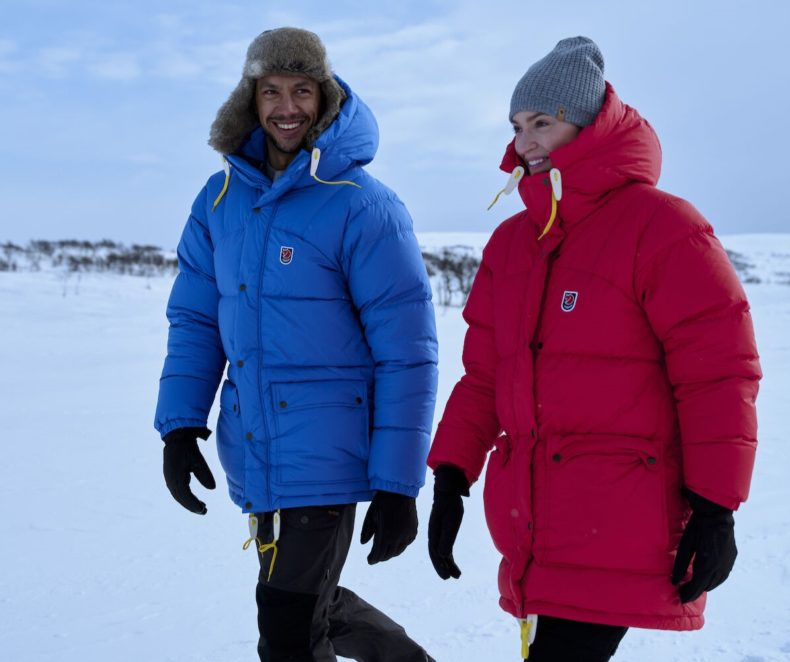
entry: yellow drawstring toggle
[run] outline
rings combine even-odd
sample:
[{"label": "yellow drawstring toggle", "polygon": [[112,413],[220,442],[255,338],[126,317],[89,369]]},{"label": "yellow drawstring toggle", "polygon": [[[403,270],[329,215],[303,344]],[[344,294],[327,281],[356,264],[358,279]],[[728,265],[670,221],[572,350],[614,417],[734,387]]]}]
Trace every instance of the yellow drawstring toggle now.
[{"label": "yellow drawstring toggle", "polygon": [[257,536],[258,524],[258,518],[252,513],[250,513],[248,522],[250,533],[250,537],[243,543],[243,550],[247,550],[253,541],[257,543],[257,550],[262,555],[272,549],[272,557],[267,578],[267,582],[271,579],[278,552],[277,543],[279,539],[280,531],[280,512],[278,509],[273,515],[272,521],[273,529],[273,539],[271,543],[264,544]]},{"label": "yellow drawstring toggle", "polygon": [[518,182],[522,177],[525,171],[522,166],[517,166],[511,173],[504,188],[497,193],[494,199],[486,210],[490,210],[496,203],[502,194],[508,195],[514,190]]},{"label": "yellow drawstring toggle", "polygon": [[320,183],[330,185],[350,185],[361,189],[362,187],[358,184],[354,182],[346,180],[336,181],[326,181],[319,178],[316,173],[320,159],[321,153],[319,148],[314,147],[311,155],[310,174],[314,179]]},{"label": "yellow drawstring toggle", "polygon": [[223,197],[226,192],[228,188],[230,176],[230,169],[229,164],[226,159],[223,158],[223,169],[225,173],[225,179],[224,184],[219,194],[215,200],[212,207],[212,212],[214,212],[217,206]]},{"label": "yellow drawstring toggle", "polygon": [[537,628],[537,624],[538,616],[534,614],[529,614],[526,619],[518,619],[520,627],[521,641],[521,656],[523,660],[527,660],[529,656],[529,647],[534,641]]}]

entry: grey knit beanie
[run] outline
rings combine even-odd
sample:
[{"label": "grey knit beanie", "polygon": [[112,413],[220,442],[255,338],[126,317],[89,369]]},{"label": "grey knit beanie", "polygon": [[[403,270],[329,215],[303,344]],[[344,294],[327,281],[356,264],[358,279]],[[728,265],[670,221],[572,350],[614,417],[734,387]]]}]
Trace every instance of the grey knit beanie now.
[{"label": "grey knit beanie", "polygon": [[230,154],[237,150],[252,131],[260,126],[255,101],[256,80],[270,74],[302,74],[317,81],[321,86],[323,106],[323,113],[305,137],[308,149],[324,129],[328,127],[337,115],[346,95],[333,76],[323,43],[316,34],[303,29],[284,27],[263,32],[253,40],[248,49],[241,80],[219,111],[210,129],[209,145],[222,154]]},{"label": "grey knit beanie", "polygon": [[598,47],[590,38],[580,36],[561,40],[550,53],[531,66],[517,84],[511,98],[510,119],[517,113],[523,111],[541,112],[582,127],[592,123],[603,105],[605,94],[604,59]]}]

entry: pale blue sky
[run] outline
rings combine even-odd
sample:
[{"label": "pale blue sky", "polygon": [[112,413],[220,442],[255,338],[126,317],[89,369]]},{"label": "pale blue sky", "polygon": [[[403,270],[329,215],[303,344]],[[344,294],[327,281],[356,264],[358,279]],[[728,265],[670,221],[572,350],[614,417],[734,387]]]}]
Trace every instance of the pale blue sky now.
[{"label": "pale blue sky", "polygon": [[606,74],[623,100],[637,108],[657,128],[665,155],[660,187],[691,200],[721,233],[787,231],[785,164],[790,145],[785,127],[790,113],[790,53],[786,45],[790,27],[790,4],[782,0],[722,1],[675,1],[454,2],[436,1],[385,3],[349,2],[252,2],[160,1],[28,0],[4,7],[0,35],[0,200],[0,240],[26,241],[31,238],[104,238],[174,247],[193,199],[220,159],[205,143],[214,114],[238,80],[248,42],[262,30],[287,24],[312,29],[324,38],[334,68],[374,110],[379,122],[382,144],[370,170],[398,192],[410,209],[418,231],[455,230],[488,231],[522,206],[514,195],[487,213],[485,208],[506,178],[497,168],[511,131],[507,118],[510,93],[523,72],[563,37],[584,34],[598,41],[606,60]]}]

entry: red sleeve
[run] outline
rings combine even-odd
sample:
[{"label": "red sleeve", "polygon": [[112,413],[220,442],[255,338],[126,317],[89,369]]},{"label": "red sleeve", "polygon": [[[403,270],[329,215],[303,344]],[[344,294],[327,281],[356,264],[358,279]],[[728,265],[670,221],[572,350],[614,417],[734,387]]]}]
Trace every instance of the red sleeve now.
[{"label": "red sleeve", "polygon": [[689,203],[676,199],[665,204],[656,214],[643,238],[637,259],[636,286],[651,324],[664,349],[667,371],[675,396],[681,435],[685,486],[706,498],[734,510],[747,498],[755,456],[757,428],[755,403],[761,374],[748,301],[726,253],[707,222]]},{"label": "red sleeve", "polygon": [[470,483],[475,482],[481,473],[487,455],[500,431],[500,424],[496,413],[495,394],[495,379],[497,360],[494,332],[492,273],[484,251],[483,260],[474,281],[463,315],[468,327],[464,342],[463,359],[465,374],[456,385],[447,403],[428,458],[428,465],[433,469],[442,464],[452,464],[462,469]]}]

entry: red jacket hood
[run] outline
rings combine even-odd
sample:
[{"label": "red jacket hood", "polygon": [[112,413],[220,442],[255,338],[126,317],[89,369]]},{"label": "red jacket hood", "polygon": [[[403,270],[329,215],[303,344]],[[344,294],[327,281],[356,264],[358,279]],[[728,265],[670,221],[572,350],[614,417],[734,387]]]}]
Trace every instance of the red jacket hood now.
[{"label": "red jacket hood", "polygon": [[[607,81],[604,105],[593,123],[583,129],[574,140],[550,153],[551,163],[560,171],[562,178],[562,198],[558,205],[558,217],[567,225],[581,220],[597,207],[609,192],[631,183],[640,182],[655,186],[660,175],[661,149],[657,135],[649,123],[634,109],[621,101],[611,85]],[[533,176],[524,176],[519,184],[519,192],[529,212],[529,217],[537,224],[546,224],[551,208],[551,190],[547,173],[540,173]],[[507,147],[500,169],[510,174],[516,166],[524,166],[512,141]]]}]

